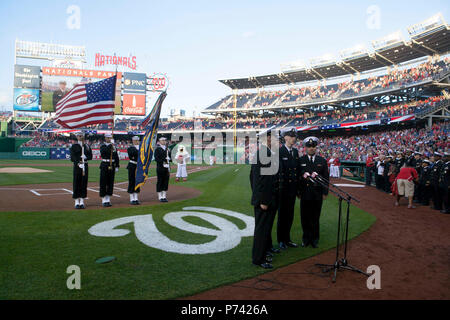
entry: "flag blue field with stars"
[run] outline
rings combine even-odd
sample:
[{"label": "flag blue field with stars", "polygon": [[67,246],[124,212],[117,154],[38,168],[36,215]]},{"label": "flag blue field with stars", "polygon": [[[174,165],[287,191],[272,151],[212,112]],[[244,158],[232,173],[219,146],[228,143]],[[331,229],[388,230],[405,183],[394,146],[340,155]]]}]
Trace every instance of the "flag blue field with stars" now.
[{"label": "flag blue field with stars", "polygon": [[60,159],[65,160],[70,159],[70,151],[68,148],[62,147],[60,148],[52,148],[50,154],[50,159],[54,159],[56,160]]}]

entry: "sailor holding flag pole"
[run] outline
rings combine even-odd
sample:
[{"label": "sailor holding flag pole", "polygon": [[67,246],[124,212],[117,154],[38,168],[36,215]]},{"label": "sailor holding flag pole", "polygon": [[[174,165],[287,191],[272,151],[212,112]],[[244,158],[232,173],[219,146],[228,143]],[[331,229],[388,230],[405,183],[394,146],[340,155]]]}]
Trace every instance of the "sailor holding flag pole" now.
[{"label": "sailor holding flag pole", "polygon": [[163,101],[167,95],[166,91],[163,91],[158,98],[152,110],[146,118],[142,121],[141,126],[147,129],[139,145],[136,170],[135,183],[135,190],[137,190],[144,185],[149,176],[149,168],[153,155],[155,151],[155,146],[157,134],[157,130]]}]

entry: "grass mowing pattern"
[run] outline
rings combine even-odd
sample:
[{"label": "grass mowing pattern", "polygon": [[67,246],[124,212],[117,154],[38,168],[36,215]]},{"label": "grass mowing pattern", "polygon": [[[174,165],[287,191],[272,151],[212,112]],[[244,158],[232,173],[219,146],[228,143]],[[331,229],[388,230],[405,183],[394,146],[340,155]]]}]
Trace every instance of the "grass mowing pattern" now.
[{"label": "grass mowing pattern", "polygon": [[[123,237],[109,238],[91,236],[87,231],[93,225],[103,221],[131,215],[152,214],[157,228],[170,239],[185,243],[202,243],[213,240],[213,237],[186,232],[170,226],[161,219],[167,212],[179,211],[185,206],[207,206],[228,209],[253,216],[253,209],[250,204],[249,165],[224,165],[213,169],[194,173],[182,185],[199,189],[203,192],[200,197],[175,203],[103,210],[94,210],[27,213],[0,213],[0,299],[167,299],[185,296],[261,274],[266,271],[251,264],[252,237],[243,238],[240,244],[233,249],[225,252],[203,255],[184,255],[165,252],[145,246],[136,238],[132,224],[120,227],[130,229],[131,233]],[[337,199],[330,196],[324,203],[321,220],[321,240],[319,249],[303,248],[291,249],[276,256],[273,266],[278,267],[292,263],[332,248],[336,242]],[[350,239],[368,229],[375,220],[373,216],[352,206]],[[74,264],[81,268],[81,290],[68,290],[66,286],[66,268]],[[300,242],[299,202],[297,201],[292,235],[295,242]],[[105,256],[114,256],[118,259],[109,264],[96,264],[95,259]],[[211,226],[206,221],[189,216],[186,221],[206,227]],[[243,222],[223,215],[217,215],[236,223],[239,228],[243,227]],[[62,168],[69,171],[71,176],[71,168]],[[273,235],[276,240],[275,225]]]}]

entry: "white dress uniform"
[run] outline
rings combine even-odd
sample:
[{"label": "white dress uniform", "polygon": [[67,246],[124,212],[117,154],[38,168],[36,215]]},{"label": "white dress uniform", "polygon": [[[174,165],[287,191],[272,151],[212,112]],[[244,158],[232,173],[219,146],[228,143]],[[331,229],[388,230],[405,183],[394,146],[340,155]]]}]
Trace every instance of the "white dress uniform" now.
[{"label": "white dress uniform", "polygon": [[180,146],[177,153],[175,157],[177,164],[177,169],[176,178],[183,178],[183,179],[187,178],[186,162],[190,157],[189,153],[186,151],[184,147]]},{"label": "white dress uniform", "polygon": [[331,158],[328,162],[330,165],[330,177],[340,178],[339,177],[339,166],[336,166],[335,163],[336,158]]}]

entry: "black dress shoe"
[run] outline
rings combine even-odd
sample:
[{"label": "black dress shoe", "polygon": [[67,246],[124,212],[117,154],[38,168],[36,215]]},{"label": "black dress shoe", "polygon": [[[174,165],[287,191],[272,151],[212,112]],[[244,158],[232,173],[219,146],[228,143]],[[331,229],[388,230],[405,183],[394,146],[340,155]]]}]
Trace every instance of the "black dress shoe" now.
[{"label": "black dress shoe", "polygon": [[281,252],[280,249],[278,249],[273,247],[268,250],[272,253],[280,253]]},{"label": "black dress shoe", "polygon": [[140,202],[137,200],[135,200],[135,205],[140,205]]},{"label": "black dress shoe", "polygon": [[291,241],[290,241],[285,244],[289,247],[296,248],[299,246],[297,244]]},{"label": "black dress shoe", "polygon": [[254,265],[259,266],[265,269],[269,269],[273,268],[273,265],[269,263],[265,262],[267,263],[255,264],[254,262]]},{"label": "black dress shoe", "polygon": [[75,209],[80,209],[80,205],[77,204],[75,207]]},{"label": "black dress shoe", "polygon": [[284,242],[280,242],[279,244],[279,248],[283,250],[287,249],[288,248],[286,244]]},{"label": "black dress shoe", "polygon": [[318,248],[318,241],[313,241],[311,245],[313,248]]},{"label": "black dress shoe", "polygon": [[83,204],[81,205],[79,205],[79,209],[85,209],[85,205]]},{"label": "black dress shoe", "polygon": [[107,202],[106,205],[106,207],[110,207],[113,205],[109,202]]},{"label": "black dress shoe", "polygon": [[162,198],[163,202],[168,202],[168,201],[165,197],[163,200]]}]

